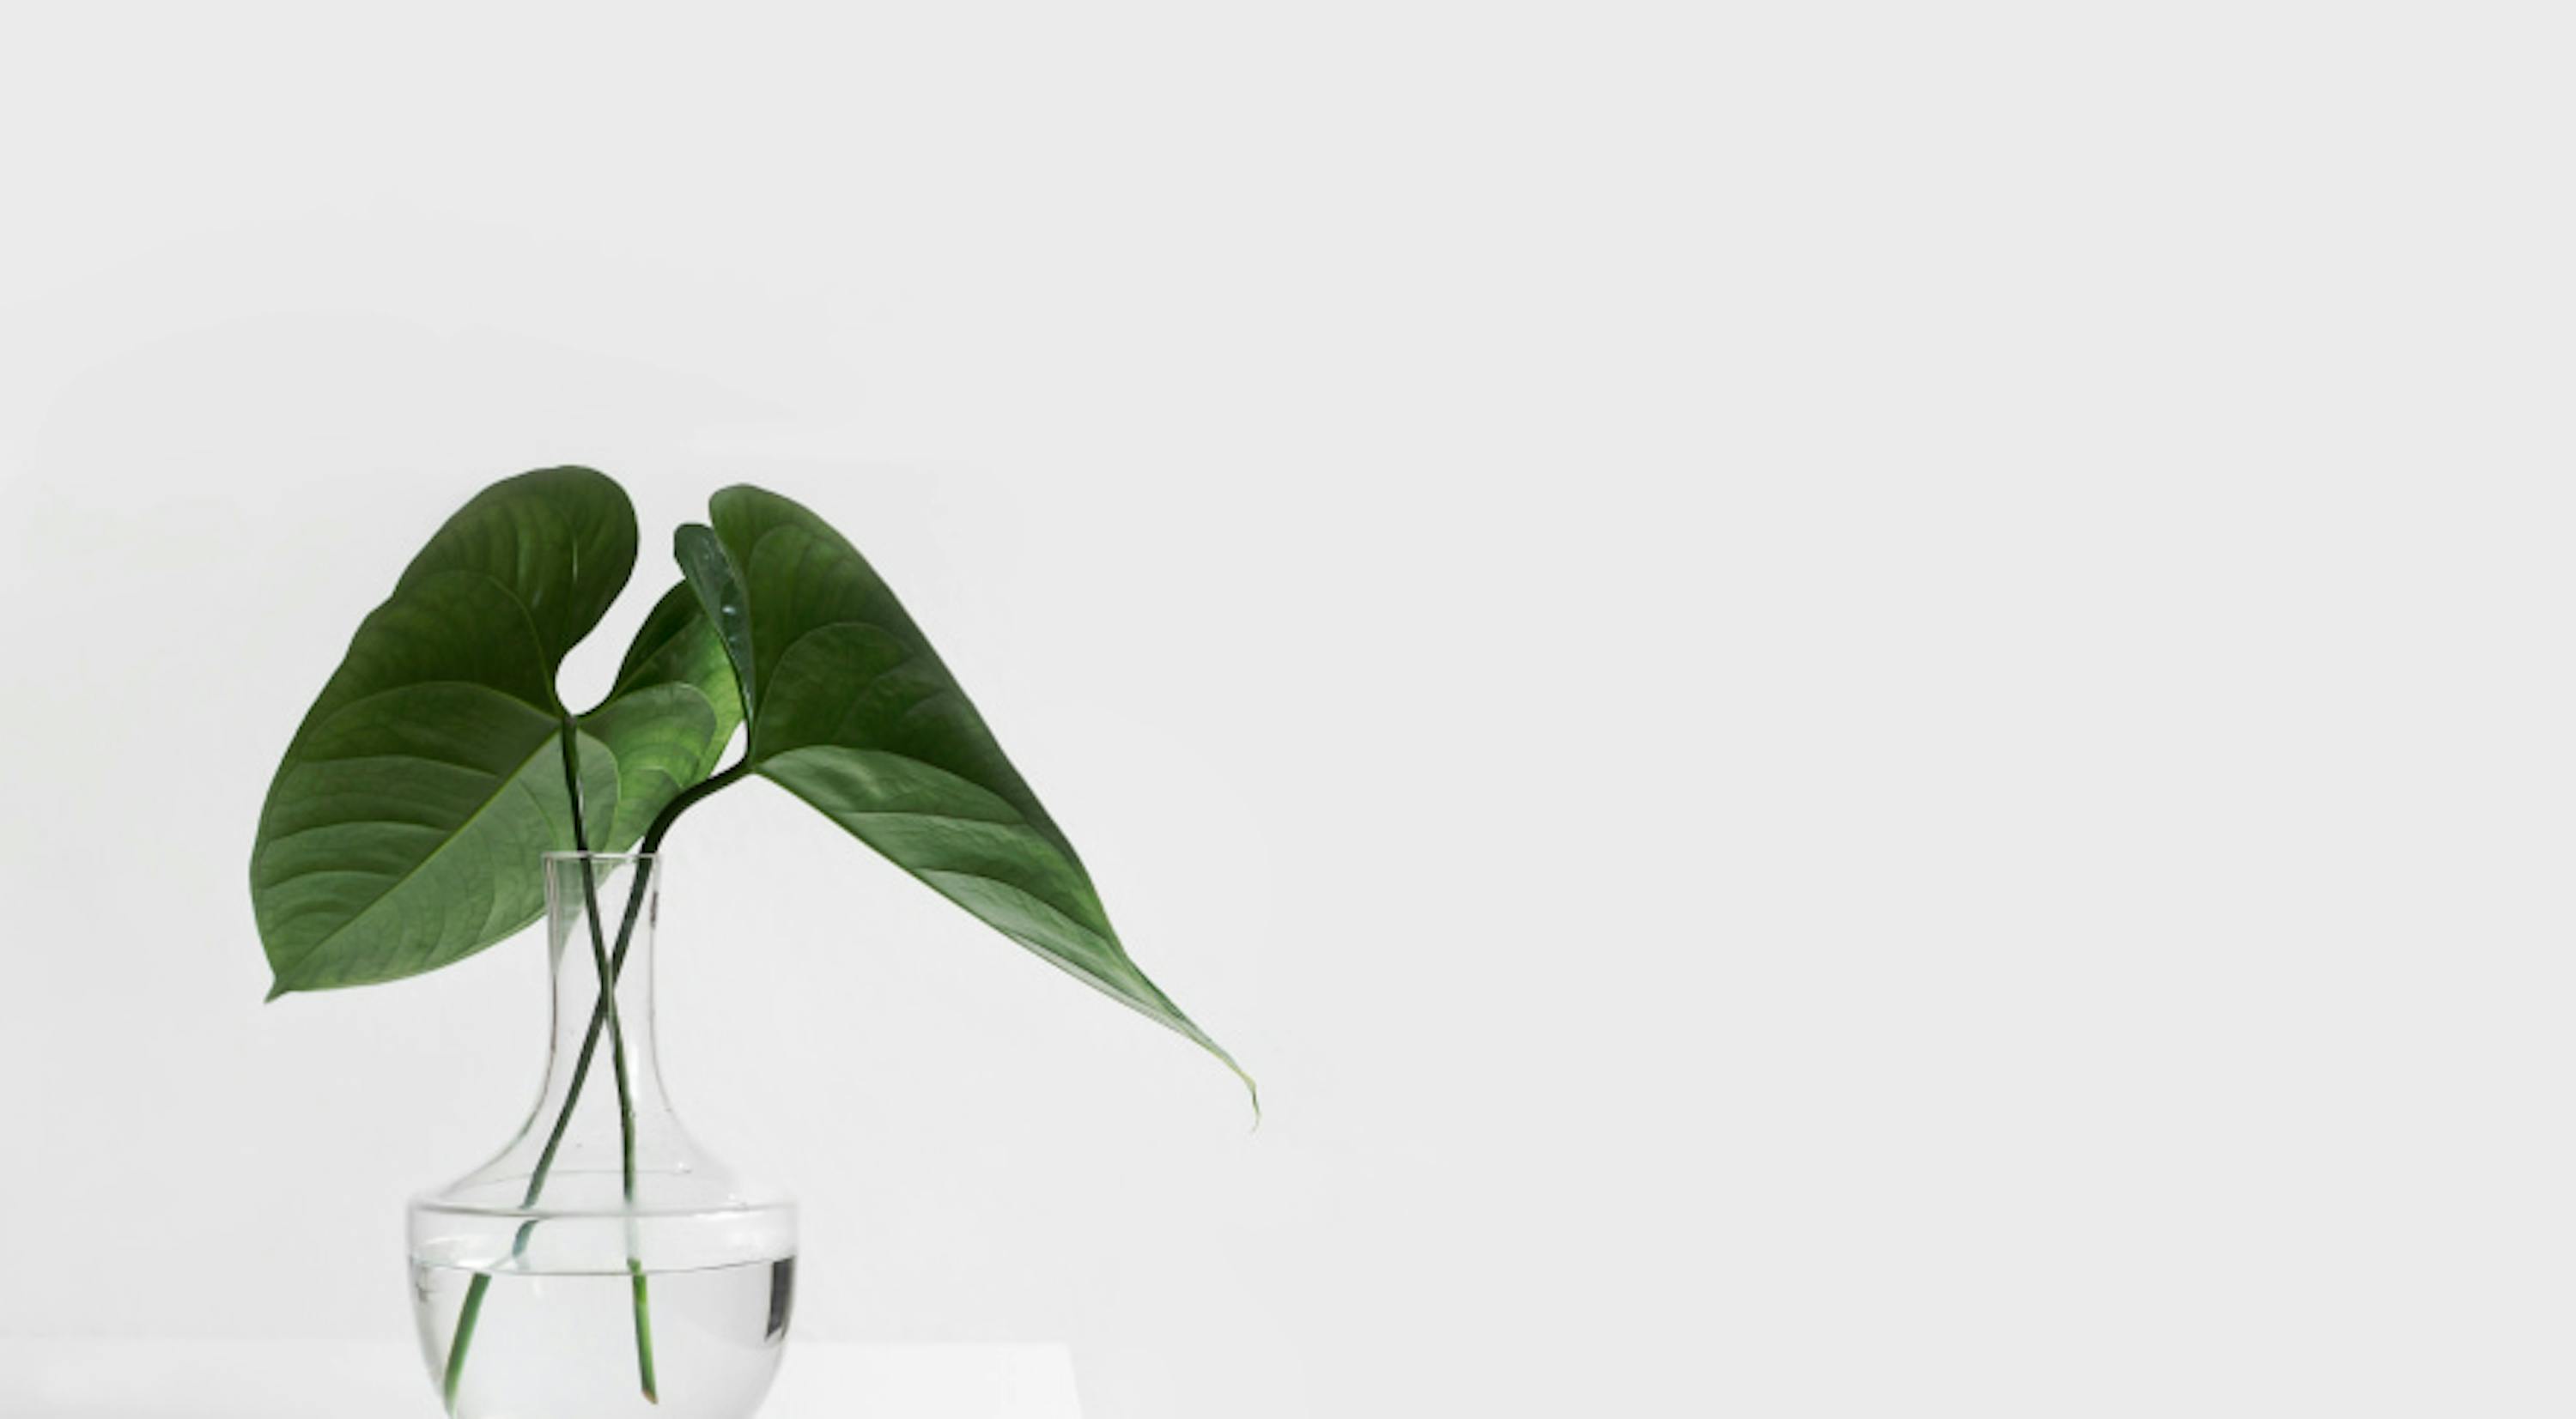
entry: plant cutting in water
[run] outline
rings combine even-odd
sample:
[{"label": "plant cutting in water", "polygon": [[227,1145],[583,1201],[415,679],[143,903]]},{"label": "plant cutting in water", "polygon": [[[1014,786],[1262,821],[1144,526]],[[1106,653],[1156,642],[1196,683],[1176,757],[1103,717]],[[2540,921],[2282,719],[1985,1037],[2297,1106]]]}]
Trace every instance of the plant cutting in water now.
[{"label": "plant cutting in water", "polygon": [[[681,577],[653,606],[601,704],[574,714],[556,693],[561,661],[600,621],[632,573],[638,537],[630,501],[613,480],[585,468],[551,468],[504,480],[478,494],[434,535],[358,632],[288,747],[262,810],[250,871],[252,902],[275,983],[270,996],[392,981],[447,966],[519,932],[547,909],[548,853],[576,853],[557,916],[598,983],[552,1129],[532,1163],[508,1178],[527,1210],[539,1205],[603,1041],[617,1094],[624,1206],[636,1206],[637,1082],[617,989],[647,910],[659,845],[687,807],[752,774],[769,779],[932,888],[1040,957],[1234,1063],[1129,960],[1078,857],[915,624],[852,545],[803,506],[748,485],[715,494],[709,524],[680,527],[674,541]],[[630,1222],[621,1303],[631,1313],[636,1391],[658,1400],[651,1280]],[[496,1268],[482,1268],[459,1296],[440,1381],[452,1412]],[[627,853],[625,902],[602,914],[603,883]],[[542,1219],[519,1222],[507,1259],[527,1254]],[[718,768],[738,729],[744,752]]]}]

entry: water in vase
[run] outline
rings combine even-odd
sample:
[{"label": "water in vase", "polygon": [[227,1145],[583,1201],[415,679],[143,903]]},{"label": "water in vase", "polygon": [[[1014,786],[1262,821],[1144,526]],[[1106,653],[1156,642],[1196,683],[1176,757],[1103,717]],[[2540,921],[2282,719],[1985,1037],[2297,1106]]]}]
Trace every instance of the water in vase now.
[{"label": "water in vase", "polygon": [[[644,1394],[635,1325],[632,1278],[627,1272],[547,1273],[495,1268],[480,1307],[466,1365],[460,1368],[452,1414],[461,1419],[739,1419],[755,1411],[778,1368],[793,1298],[793,1257],[774,1261],[646,1273],[656,1400]],[[413,1311],[431,1373],[443,1375],[475,1270],[414,1262]]]}]

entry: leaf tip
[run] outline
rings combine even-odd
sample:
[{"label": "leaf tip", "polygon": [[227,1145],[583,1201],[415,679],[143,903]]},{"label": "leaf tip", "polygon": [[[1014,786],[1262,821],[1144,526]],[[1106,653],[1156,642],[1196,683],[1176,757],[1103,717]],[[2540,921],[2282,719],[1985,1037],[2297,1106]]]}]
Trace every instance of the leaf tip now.
[{"label": "leaf tip", "polygon": [[1262,1121],[1262,1112],[1258,1082],[1225,1050],[1193,1025],[1187,1033],[1238,1078],[1246,1088],[1252,1113],[1251,1131],[1258,1132]]}]

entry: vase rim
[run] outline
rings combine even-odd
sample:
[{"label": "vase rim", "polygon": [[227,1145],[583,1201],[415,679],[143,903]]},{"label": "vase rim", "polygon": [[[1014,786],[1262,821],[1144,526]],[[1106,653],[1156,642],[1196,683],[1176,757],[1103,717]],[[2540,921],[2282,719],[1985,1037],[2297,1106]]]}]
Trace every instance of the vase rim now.
[{"label": "vase rim", "polygon": [[606,852],[566,850],[547,850],[539,853],[541,861],[558,861],[629,862],[658,860],[663,854],[659,852]]}]

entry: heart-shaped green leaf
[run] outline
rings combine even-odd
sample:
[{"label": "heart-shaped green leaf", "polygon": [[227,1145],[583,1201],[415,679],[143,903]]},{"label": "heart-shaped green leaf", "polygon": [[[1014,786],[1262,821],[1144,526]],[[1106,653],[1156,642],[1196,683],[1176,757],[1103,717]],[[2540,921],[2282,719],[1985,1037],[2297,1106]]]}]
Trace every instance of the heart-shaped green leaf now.
[{"label": "heart-shaped green leaf", "polygon": [[803,506],[761,489],[737,485],[711,499],[715,549],[682,538],[682,563],[702,599],[738,588],[744,630],[729,636],[742,671],[752,725],[746,762],[932,888],[1064,971],[1204,1046],[1252,1085],[1249,1076],[1138,969],[1123,948],[1074,849],[1010,762],[973,705],[894,596],[850,543]]},{"label": "heart-shaped green leaf", "polygon": [[[400,979],[456,961],[523,928],[542,911],[541,852],[570,847],[573,835],[559,736],[566,718],[554,684],[563,655],[595,626],[630,574],[636,537],[631,507],[616,483],[589,469],[555,468],[503,480],[478,495],[444,525],[404,573],[391,597],[366,619],[286,752],[263,809],[250,872],[255,917],[277,982],[271,995]],[[621,822],[618,761],[594,732],[577,736],[586,833],[607,840]]]}]

